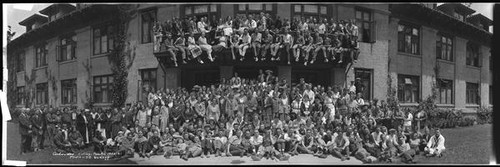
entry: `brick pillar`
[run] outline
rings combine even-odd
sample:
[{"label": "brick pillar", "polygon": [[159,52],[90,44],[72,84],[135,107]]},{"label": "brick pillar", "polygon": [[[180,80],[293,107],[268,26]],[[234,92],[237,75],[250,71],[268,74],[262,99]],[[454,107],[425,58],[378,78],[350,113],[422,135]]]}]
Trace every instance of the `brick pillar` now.
[{"label": "brick pillar", "polygon": [[230,80],[233,75],[234,67],[232,66],[220,66],[220,74],[221,82],[224,77],[226,80]]},{"label": "brick pillar", "polygon": [[286,79],[287,83],[291,84],[291,74],[292,70],[291,66],[278,66],[278,72],[277,74],[281,81],[281,79]]},{"label": "brick pillar", "polygon": [[167,68],[166,71],[165,78],[165,82],[166,88],[173,89],[177,88],[181,86],[181,69],[177,68]]}]

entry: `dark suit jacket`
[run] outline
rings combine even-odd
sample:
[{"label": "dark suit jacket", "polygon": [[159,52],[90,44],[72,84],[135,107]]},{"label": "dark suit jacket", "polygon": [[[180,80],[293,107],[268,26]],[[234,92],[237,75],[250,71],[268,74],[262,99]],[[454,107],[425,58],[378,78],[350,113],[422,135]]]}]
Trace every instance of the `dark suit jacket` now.
[{"label": "dark suit jacket", "polygon": [[19,117],[19,130],[21,135],[26,135],[30,134],[27,132],[31,129],[28,127],[32,124],[30,118],[25,114],[21,114]]}]

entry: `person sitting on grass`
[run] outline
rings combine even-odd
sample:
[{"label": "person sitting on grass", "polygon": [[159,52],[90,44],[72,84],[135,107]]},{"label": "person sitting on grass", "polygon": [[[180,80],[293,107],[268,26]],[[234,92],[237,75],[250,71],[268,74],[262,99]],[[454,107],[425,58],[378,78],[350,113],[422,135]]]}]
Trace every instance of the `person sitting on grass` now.
[{"label": "person sitting on grass", "polygon": [[96,130],[96,131],[95,135],[93,139],[94,147],[94,152],[99,153],[105,152],[105,149],[106,139],[103,135],[102,131],[100,130]]},{"label": "person sitting on grass", "polygon": [[442,155],[442,153],[445,149],[444,142],[445,144],[445,139],[443,135],[441,135],[440,130],[441,129],[437,128],[435,130],[435,135],[431,136],[424,150],[426,154],[426,157],[436,156],[441,157]]},{"label": "person sitting on grass", "polygon": [[134,143],[133,138],[134,134],[132,133],[127,133],[126,137],[121,140],[119,148],[117,152],[118,153],[117,156],[121,156],[121,158],[126,158],[133,157],[134,149]]},{"label": "person sitting on grass", "polygon": [[192,135],[194,136],[189,136],[194,139],[193,141],[189,140],[188,139],[188,144],[186,148],[186,153],[182,156],[180,157],[186,161],[190,158],[194,158],[200,156],[202,153],[201,142],[200,137]]},{"label": "person sitting on grass", "polygon": [[158,129],[153,131],[153,137],[152,135],[149,139],[149,145],[152,147],[150,152],[147,153],[148,157],[152,155],[158,155],[158,151],[159,153],[162,149],[160,147],[160,142],[161,140]]},{"label": "person sitting on grass", "polygon": [[136,137],[134,142],[137,148],[137,152],[138,152],[140,157],[143,158],[145,158],[145,156],[148,156],[148,159],[150,155],[146,154],[147,153],[149,149],[149,145],[148,140],[143,134],[143,132],[142,130],[138,130],[137,137]]},{"label": "person sitting on grass", "polygon": [[206,156],[208,159],[213,151],[214,145],[214,138],[212,136],[213,132],[208,130],[207,130],[203,137],[201,147],[202,145],[202,149],[203,153],[201,154],[201,158],[204,158]]},{"label": "person sitting on grass", "polygon": [[173,154],[174,145],[173,144],[173,137],[169,132],[171,131],[167,127],[161,138],[159,145],[163,150],[164,157],[167,159]]},{"label": "person sitting on grass", "polygon": [[70,133],[69,134],[68,139],[69,137],[69,141],[73,148],[82,149],[84,146],[83,138],[80,132],[78,131],[77,130],[75,126],[73,126]]},{"label": "person sitting on grass", "polygon": [[349,160],[350,159],[349,154],[350,156],[349,145],[349,139],[341,132],[335,137],[334,142],[334,146],[332,150],[329,151],[331,151],[333,156],[340,158],[341,158],[341,161]]},{"label": "person sitting on grass", "polygon": [[215,138],[214,139],[215,156],[218,157],[218,156],[222,156],[221,152],[225,154],[225,150],[227,142],[227,138],[223,130],[219,130]]},{"label": "person sitting on grass", "polygon": [[65,136],[64,133],[58,125],[56,125],[56,134],[54,138],[53,139],[55,145],[57,149],[56,148],[56,152],[65,153],[69,152],[73,152],[71,147],[71,143],[69,141],[65,140]]}]

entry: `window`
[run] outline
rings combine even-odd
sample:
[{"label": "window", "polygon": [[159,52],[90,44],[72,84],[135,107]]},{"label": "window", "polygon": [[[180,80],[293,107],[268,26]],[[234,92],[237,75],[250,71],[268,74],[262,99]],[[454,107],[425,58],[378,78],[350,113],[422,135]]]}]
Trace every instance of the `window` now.
[{"label": "window", "polygon": [[74,35],[70,36],[64,37],[60,39],[60,46],[58,46],[58,53],[59,53],[58,57],[58,61],[66,61],[76,59],[76,55],[75,51],[76,47],[76,37],[77,36]]},{"label": "window", "polygon": [[115,26],[107,25],[96,28],[94,28],[93,33],[93,43],[94,55],[107,53],[111,52],[114,48],[116,44],[114,43],[115,33],[116,31]]},{"label": "window", "polygon": [[141,78],[143,86],[144,85],[148,85],[156,90],[156,73],[157,69],[146,69],[144,70],[140,70]]},{"label": "window", "polygon": [[356,20],[356,24],[358,27],[359,33],[359,37],[360,41],[365,42],[373,42],[374,40],[374,23],[372,20],[372,13],[366,10],[356,8],[355,14]]},{"label": "window", "polygon": [[405,103],[417,103],[420,98],[420,85],[419,76],[402,75],[398,75],[398,93],[397,91],[399,101]]},{"label": "window", "polygon": [[25,53],[24,51],[18,54],[16,63],[17,65],[16,71],[18,72],[25,71]]},{"label": "window", "polygon": [[186,5],[184,8],[184,15],[187,17],[194,17],[199,18],[203,17],[212,18],[212,16],[218,16],[218,10],[219,12],[218,5],[212,4],[205,4],[203,5]]},{"label": "window", "polygon": [[36,84],[36,104],[48,104],[48,84],[46,83],[39,83],[41,84]]},{"label": "window", "polygon": [[94,102],[97,103],[111,103],[112,97],[111,91],[112,89],[113,77],[111,76],[96,76],[98,77],[94,77]]},{"label": "window", "polygon": [[474,83],[471,83],[467,82],[466,85],[466,104],[480,104],[479,93],[479,89],[478,84]]},{"label": "window", "polygon": [[439,79],[437,79],[437,84],[438,90],[439,90],[437,99],[439,104],[453,104],[453,81],[449,80]]},{"label": "window", "polygon": [[40,67],[47,66],[47,51],[48,53],[47,45],[45,44],[41,44],[43,45],[40,45],[35,48],[36,54],[36,67]]},{"label": "window", "polygon": [[65,80],[61,81],[62,96],[61,94],[62,105],[63,104],[76,104],[77,100],[77,92],[76,79],[71,79],[69,80]]},{"label": "window", "polygon": [[416,26],[412,26],[408,24],[401,24],[401,22],[398,26],[398,51],[417,55],[420,54],[420,35],[419,30]]},{"label": "window", "polygon": [[356,68],[355,71],[355,78],[359,78],[360,80],[360,84],[357,84],[355,85],[358,92],[358,88],[360,90],[363,96],[361,97],[365,100],[371,100],[372,98],[372,93],[373,81],[372,83],[373,70],[369,69],[364,69]]},{"label": "window", "polygon": [[141,14],[142,22],[141,26],[142,32],[142,43],[150,43],[152,42],[153,34],[153,27],[154,23],[156,20],[156,10],[152,10],[144,12]]},{"label": "window", "polygon": [[451,37],[444,35],[438,35],[438,38],[436,42],[436,55],[437,59],[440,59],[449,61],[453,61],[453,40]]},{"label": "window", "polygon": [[454,13],[454,17],[460,20],[460,21],[464,21],[464,17],[465,19],[464,15],[460,14],[456,12]]},{"label": "window", "polygon": [[315,18],[318,20],[324,18],[330,18],[330,16],[328,16],[328,9],[326,5],[292,5],[293,17],[303,17],[307,19],[313,17],[311,18]]},{"label": "window", "polygon": [[489,104],[492,105],[493,103],[493,88],[490,84],[489,89]]},{"label": "window", "polygon": [[479,61],[480,54],[479,49],[479,45],[469,42],[468,44],[467,42],[466,55],[466,65],[468,65],[478,67],[480,66],[480,59]]},{"label": "window", "polygon": [[237,8],[238,10],[236,11],[237,15],[241,15],[242,14],[246,15],[251,14],[259,14],[262,12],[266,13],[270,13],[273,17],[275,15],[273,7],[274,7],[274,4],[267,4],[258,3],[254,4],[237,4]]},{"label": "window", "polygon": [[25,104],[25,87],[23,86],[19,87],[17,87],[17,100],[16,104],[18,105],[22,105]]}]

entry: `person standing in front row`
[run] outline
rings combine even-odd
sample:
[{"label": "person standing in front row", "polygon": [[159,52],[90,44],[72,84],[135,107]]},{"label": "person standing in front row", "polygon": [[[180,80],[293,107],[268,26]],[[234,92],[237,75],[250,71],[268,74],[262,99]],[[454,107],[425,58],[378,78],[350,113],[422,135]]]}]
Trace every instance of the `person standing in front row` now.
[{"label": "person standing in front row", "polygon": [[28,115],[26,113],[26,109],[21,109],[21,113],[19,117],[19,130],[21,137],[21,155],[22,155],[31,149],[31,147],[29,141],[31,137],[30,134],[32,132],[31,127],[32,129],[32,124],[30,120]]}]

